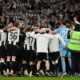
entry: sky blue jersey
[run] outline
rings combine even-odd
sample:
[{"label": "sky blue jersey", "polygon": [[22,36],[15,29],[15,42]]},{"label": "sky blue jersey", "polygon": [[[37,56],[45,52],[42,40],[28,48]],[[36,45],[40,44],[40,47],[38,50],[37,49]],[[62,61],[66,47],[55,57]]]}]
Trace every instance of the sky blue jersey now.
[{"label": "sky blue jersey", "polygon": [[66,44],[67,45],[68,45],[69,39],[67,38],[67,34],[70,29],[68,28],[65,27],[67,26],[63,27],[53,30],[55,31],[55,32],[60,34],[63,38]]}]

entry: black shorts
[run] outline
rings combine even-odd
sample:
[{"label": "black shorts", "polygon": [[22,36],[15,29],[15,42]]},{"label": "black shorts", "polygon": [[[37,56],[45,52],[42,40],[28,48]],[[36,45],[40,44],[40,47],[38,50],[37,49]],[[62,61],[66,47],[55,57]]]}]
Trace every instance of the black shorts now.
[{"label": "black shorts", "polygon": [[0,58],[5,57],[6,56],[5,51],[6,53],[5,49],[5,46],[0,46]]},{"label": "black shorts", "polygon": [[17,52],[17,46],[16,45],[8,44],[7,47],[7,56],[16,56]]},{"label": "black shorts", "polygon": [[37,53],[37,57],[38,61],[47,60],[49,59],[48,53]]},{"label": "black shorts", "polygon": [[51,61],[52,59],[54,61],[59,58],[60,55],[59,52],[51,52],[53,53],[49,53],[49,57]]},{"label": "black shorts", "polygon": [[19,47],[17,51],[16,58],[16,60],[21,60],[22,61],[23,56],[24,52],[24,48],[23,47]]},{"label": "black shorts", "polygon": [[35,54],[34,50],[25,50],[23,54],[23,60],[30,61],[35,61],[36,53]]}]

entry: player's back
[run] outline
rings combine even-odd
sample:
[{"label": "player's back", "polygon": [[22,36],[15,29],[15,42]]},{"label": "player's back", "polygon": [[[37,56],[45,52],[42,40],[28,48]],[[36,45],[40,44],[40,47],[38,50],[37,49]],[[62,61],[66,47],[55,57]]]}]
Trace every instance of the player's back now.
[{"label": "player's back", "polygon": [[59,41],[60,35],[59,34],[55,34],[53,39],[50,40],[49,44],[49,48],[50,52],[55,52],[59,51]]},{"label": "player's back", "polygon": [[26,32],[26,37],[24,43],[25,49],[30,50],[34,50],[35,38],[31,37],[32,32]]},{"label": "player's back", "polygon": [[14,29],[16,30],[12,30],[8,32],[8,44],[11,44],[16,45],[17,41],[18,43],[19,41],[20,29]]},{"label": "player's back", "polygon": [[37,52],[43,52],[48,53],[48,49],[49,39],[50,39],[48,34],[44,33],[45,34],[38,34],[36,41],[37,41]]},{"label": "player's back", "polygon": [[64,27],[60,28],[59,28],[55,30],[55,32],[60,34],[64,39],[67,39],[67,37],[66,37],[69,30],[68,28]]},{"label": "player's back", "polygon": [[55,32],[60,34],[63,38],[66,43],[66,46],[68,44],[69,40],[67,37],[68,33],[68,32],[70,29],[65,27],[62,27],[57,29],[56,28]]}]

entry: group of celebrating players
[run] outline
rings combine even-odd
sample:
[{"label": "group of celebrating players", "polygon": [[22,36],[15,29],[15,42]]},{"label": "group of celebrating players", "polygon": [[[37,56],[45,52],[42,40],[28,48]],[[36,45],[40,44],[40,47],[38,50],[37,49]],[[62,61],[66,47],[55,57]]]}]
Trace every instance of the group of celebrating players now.
[{"label": "group of celebrating players", "polygon": [[35,75],[38,76],[50,76],[55,74],[59,76],[59,59],[61,59],[62,71],[61,77],[67,75],[66,66],[65,57],[68,57],[69,66],[71,69],[71,54],[67,47],[69,40],[67,36],[70,29],[66,28],[65,22],[61,22],[60,27],[54,30],[50,28],[40,27],[28,27],[24,28],[20,25],[21,24],[17,22],[13,24],[11,23],[9,23],[7,27],[3,28],[0,28],[0,74],[3,75],[8,76],[8,75],[12,76],[16,75],[31,76]]}]

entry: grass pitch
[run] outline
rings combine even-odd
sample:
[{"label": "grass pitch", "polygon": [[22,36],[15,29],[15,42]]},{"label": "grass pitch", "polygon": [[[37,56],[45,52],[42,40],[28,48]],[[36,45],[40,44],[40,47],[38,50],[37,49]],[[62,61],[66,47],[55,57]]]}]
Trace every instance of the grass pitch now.
[{"label": "grass pitch", "polygon": [[62,77],[64,78],[58,77],[0,77],[0,80],[80,80],[80,78],[76,77],[77,78],[71,77]]}]

